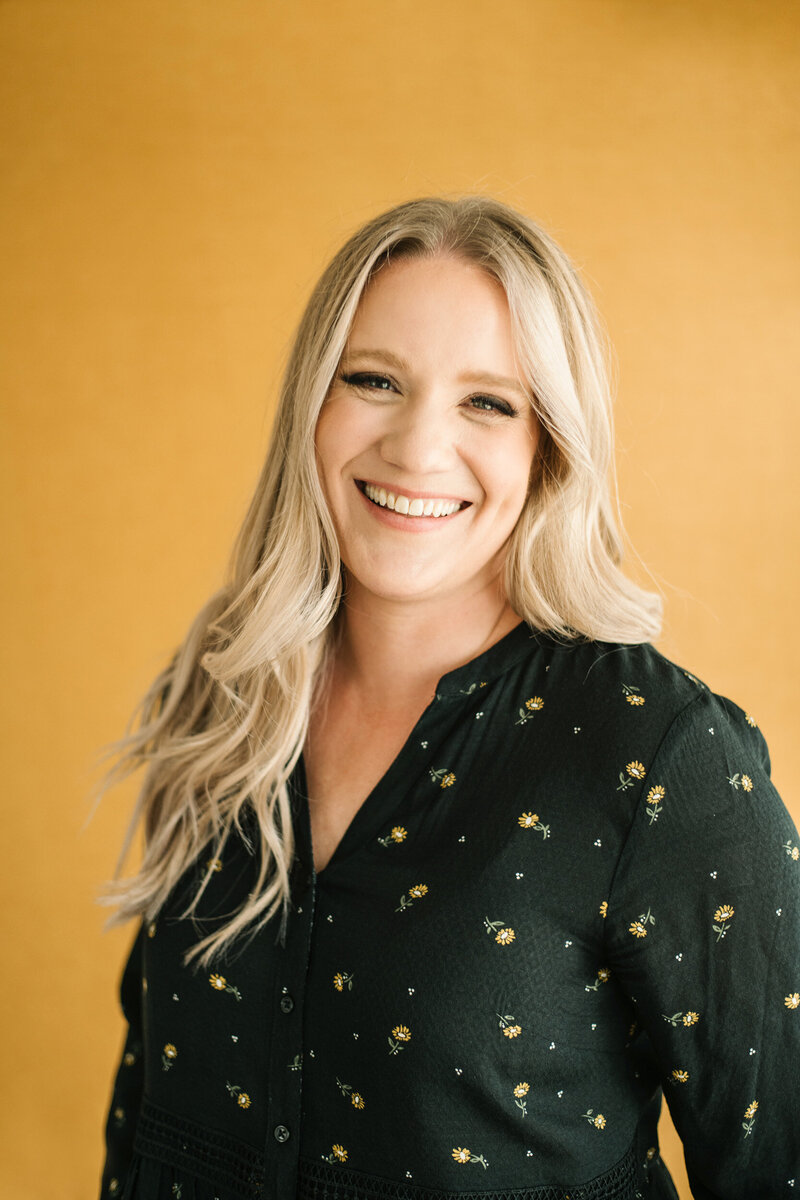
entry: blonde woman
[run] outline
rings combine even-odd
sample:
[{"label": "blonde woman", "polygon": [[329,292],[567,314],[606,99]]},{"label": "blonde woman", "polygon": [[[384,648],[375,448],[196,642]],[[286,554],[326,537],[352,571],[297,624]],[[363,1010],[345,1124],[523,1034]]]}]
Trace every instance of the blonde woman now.
[{"label": "blonde woman", "polygon": [[139,873],[117,885],[118,919],[141,922],[121,986],[129,1031],[111,1102],[102,1197],[201,1200],[396,1200],[673,1197],[675,1189],[659,1156],[656,1127],[663,1090],[683,1142],[695,1197],[788,1196],[800,1157],[793,1098],[800,1040],[800,853],[797,833],[770,783],[767,749],[753,719],[653,650],[660,605],[620,573],[620,542],[609,492],[612,443],[602,344],[590,299],[564,252],[535,224],[493,199],[413,201],[377,217],[352,237],[323,274],[303,317],[287,371],[269,456],[239,538],[227,586],[209,602],[144,700],[137,732],[126,741],[117,773],[146,768],[134,822],[146,835]]}]

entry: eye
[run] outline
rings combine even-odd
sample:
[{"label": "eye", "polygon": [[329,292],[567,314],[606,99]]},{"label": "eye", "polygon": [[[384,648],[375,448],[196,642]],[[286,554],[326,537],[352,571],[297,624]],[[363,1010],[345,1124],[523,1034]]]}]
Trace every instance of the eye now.
[{"label": "eye", "polygon": [[510,417],[515,417],[518,415],[517,411],[508,401],[492,396],[482,394],[470,397],[468,403],[474,409],[481,412],[501,414]]},{"label": "eye", "polygon": [[380,374],[365,372],[356,372],[352,373],[343,373],[339,376],[343,382],[351,386],[367,390],[390,391],[394,386],[393,382],[387,377]]}]

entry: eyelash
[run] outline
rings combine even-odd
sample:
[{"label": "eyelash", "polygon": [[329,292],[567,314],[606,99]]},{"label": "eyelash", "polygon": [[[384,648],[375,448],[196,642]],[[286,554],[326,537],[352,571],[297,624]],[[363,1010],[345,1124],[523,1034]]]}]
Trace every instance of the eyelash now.
[{"label": "eyelash", "polygon": [[[385,391],[390,390],[384,387],[372,388],[371,384],[365,381],[378,381],[395,386],[389,377],[373,372],[355,372],[351,373],[342,373],[339,378],[345,383],[351,386],[368,390]],[[506,417],[516,417],[519,412],[507,401],[494,396],[479,393],[468,398],[471,402],[478,401],[483,401],[492,407],[477,406],[475,411],[484,412],[495,412]]]}]

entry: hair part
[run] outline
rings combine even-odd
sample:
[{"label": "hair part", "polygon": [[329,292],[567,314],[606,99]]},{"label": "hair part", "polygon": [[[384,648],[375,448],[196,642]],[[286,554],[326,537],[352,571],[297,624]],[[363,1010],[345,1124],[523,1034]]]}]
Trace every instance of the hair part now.
[{"label": "hair part", "polygon": [[[510,539],[505,564],[505,588],[510,605],[530,626],[565,637],[631,643],[652,639],[660,629],[660,600],[625,578],[613,472],[611,400],[606,361],[609,350],[593,301],[566,254],[539,226],[497,200],[478,196],[454,200],[427,198],[404,203],[371,220],[351,237],[324,271],[303,314],[285,373],[269,452],[235,545],[226,584],[201,610],[176,654],[145,695],[124,738],[110,749],[117,758],[100,792],[144,766],[145,775],[106,902],[119,904],[111,925],[139,916],[152,921],[185,872],[204,850],[217,859],[234,830],[258,857],[257,880],[245,905],[224,925],[201,938],[187,956],[206,966],[244,932],[253,933],[287,911],[294,845],[287,784],[305,743],[313,693],[328,656],[342,593],[342,563],[315,463],[314,437],[317,419],[339,365],[361,296],[373,275],[399,258],[454,254],[476,264],[501,283],[508,300],[518,360],[542,431],[528,499]],[[135,876],[121,881],[120,874],[138,826],[144,829],[144,856]],[[194,919],[213,868],[209,865],[182,915]],[[254,839],[243,827],[245,813],[256,819]]]}]

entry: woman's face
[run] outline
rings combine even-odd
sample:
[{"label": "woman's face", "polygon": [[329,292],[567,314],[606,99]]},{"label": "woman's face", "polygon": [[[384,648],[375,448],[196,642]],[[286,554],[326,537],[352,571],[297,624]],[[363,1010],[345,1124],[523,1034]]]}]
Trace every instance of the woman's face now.
[{"label": "woman's face", "polygon": [[525,502],[540,431],[515,359],[509,310],[503,287],[478,267],[456,256],[401,259],[377,272],[362,298],[339,369],[321,412],[315,434],[318,468],[348,574],[348,595],[352,601],[359,590],[394,601],[463,600],[494,584],[503,564],[505,547]]}]

